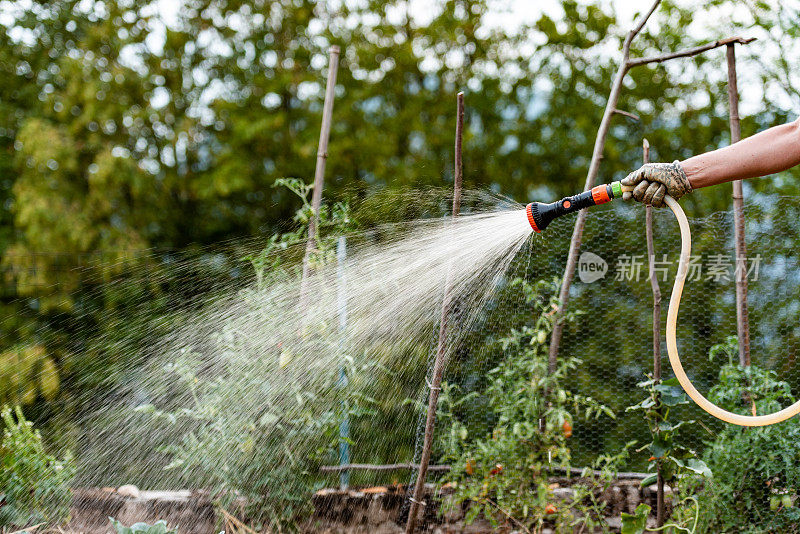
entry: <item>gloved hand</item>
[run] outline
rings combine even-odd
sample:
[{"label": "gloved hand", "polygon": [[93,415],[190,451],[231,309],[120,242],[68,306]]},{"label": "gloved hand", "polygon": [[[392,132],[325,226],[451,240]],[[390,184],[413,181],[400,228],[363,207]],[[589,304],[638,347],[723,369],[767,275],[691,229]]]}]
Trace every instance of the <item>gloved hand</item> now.
[{"label": "gloved hand", "polygon": [[658,207],[663,207],[665,195],[668,194],[676,200],[680,199],[683,195],[693,190],[686,174],[678,161],[671,163],[647,163],[637,170],[631,173],[621,181],[621,185],[635,186],[634,191],[623,192],[623,199],[628,201],[632,198],[638,201]]}]

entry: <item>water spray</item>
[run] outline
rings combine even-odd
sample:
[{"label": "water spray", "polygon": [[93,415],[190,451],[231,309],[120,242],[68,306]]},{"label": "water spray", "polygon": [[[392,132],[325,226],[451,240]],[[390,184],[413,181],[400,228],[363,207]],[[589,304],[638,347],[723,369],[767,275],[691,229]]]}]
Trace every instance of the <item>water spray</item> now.
[{"label": "water spray", "polygon": [[[681,237],[681,249],[678,270],[672,291],[667,314],[666,334],[667,348],[670,364],[680,384],[691,399],[704,410],[713,416],[726,422],[742,426],[766,426],[780,422],[800,413],[800,400],[785,408],[771,414],[746,416],[727,411],[710,402],[695,388],[683,369],[677,347],[677,321],[680,302],[688,270],[688,265],[691,254],[691,233],[687,217],[676,200],[667,195],[664,200],[675,216],[679,225]],[[623,193],[634,190],[632,186],[623,186],[619,181],[609,184],[597,186],[590,190],[549,204],[536,202],[528,204],[525,209],[528,221],[533,229],[538,233],[545,229],[553,219],[593,206],[606,203],[616,198],[621,198]]]}]

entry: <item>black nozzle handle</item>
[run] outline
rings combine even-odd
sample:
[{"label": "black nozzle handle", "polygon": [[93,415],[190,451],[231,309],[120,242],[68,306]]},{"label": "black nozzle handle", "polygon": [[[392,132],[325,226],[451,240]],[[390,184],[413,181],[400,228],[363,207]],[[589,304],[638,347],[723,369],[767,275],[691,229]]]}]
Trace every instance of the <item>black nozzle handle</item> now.
[{"label": "black nozzle handle", "polygon": [[540,232],[546,228],[553,219],[589,207],[608,202],[619,195],[614,195],[616,191],[612,184],[596,186],[592,189],[573,196],[566,197],[558,201],[548,204],[536,202],[529,204],[526,208],[529,222],[536,232]]}]

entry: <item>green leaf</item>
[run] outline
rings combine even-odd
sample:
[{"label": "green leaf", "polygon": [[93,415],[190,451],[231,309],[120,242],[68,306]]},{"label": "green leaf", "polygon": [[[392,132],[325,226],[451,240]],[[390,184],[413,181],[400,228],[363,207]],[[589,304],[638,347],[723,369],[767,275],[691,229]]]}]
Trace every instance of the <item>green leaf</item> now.
[{"label": "green leaf", "polygon": [[622,513],[621,516],[622,523],[621,534],[643,534],[647,526],[647,519],[649,516],[651,509],[649,505],[642,503],[637,506],[634,514]]},{"label": "green leaf", "polygon": [[654,387],[655,390],[660,393],[661,404],[669,407],[678,405],[688,403],[688,400],[682,389],[678,386],[675,386],[663,384],[659,384]]},{"label": "green leaf", "polygon": [[710,469],[705,462],[699,459],[695,458],[689,458],[685,463],[685,467],[690,470],[705,477],[712,477],[713,475]]},{"label": "green leaf", "polygon": [[660,435],[655,437],[654,441],[650,445],[650,450],[653,456],[657,458],[662,458],[666,456],[668,452],[671,448],[671,440],[665,439],[663,435]]}]

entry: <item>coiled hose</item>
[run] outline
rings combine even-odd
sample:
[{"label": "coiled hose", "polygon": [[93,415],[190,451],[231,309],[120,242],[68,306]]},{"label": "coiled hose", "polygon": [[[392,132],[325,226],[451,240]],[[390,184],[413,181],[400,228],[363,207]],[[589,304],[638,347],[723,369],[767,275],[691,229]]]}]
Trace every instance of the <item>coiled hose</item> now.
[{"label": "coiled hose", "polygon": [[717,406],[704,397],[694,386],[686,374],[681,363],[677,345],[677,322],[680,303],[688,270],[688,264],[691,253],[691,233],[687,217],[677,201],[666,195],[665,202],[671,209],[679,224],[681,237],[681,250],[678,270],[672,291],[667,314],[666,334],[667,348],[670,364],[679,382],[690,398],[704,410],[713,416],[726,422],[742,426],[765,426],[780,422],[800,413],[800,400],[789,406],[772,414],[751,416],[735,414]]}]

